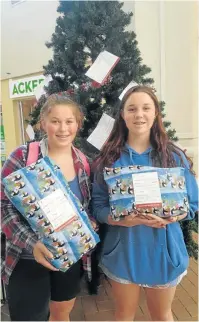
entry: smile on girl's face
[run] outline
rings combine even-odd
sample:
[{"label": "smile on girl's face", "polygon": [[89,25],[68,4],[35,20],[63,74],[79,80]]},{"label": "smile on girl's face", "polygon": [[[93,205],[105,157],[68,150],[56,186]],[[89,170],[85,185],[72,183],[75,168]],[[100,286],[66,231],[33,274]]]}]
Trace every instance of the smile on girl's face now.
[{"label": "smile on girl's face", "polygon": [[43,127],[47,135],[49,143],[54,147],[58,148],[65,147],[71,145],[76,136],[78,128],[78,125],[74,110],[72,106],[68,105],[57,105],[53,107],[43,121]]},{"label": "smile on girl's face", "polygon": [[130,133],[134,135],[139,136],[145,134],[150,134],[150,131],[155,119],[156,113],[154,101],[152,99],[147,93],[143,92],[135,92],[137,93],[132,93],[128,98],[124,106],[124,108],[122,112],[122,116]]}]

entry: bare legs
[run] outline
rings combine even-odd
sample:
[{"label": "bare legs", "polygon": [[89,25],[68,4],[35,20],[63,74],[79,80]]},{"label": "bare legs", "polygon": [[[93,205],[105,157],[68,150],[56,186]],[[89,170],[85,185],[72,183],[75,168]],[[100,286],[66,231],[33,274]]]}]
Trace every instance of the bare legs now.
[{"label": "bare legs", "polygon": [[[110,280],[112,288],[113,295],[115,303],[115,317],[116,321],[133,321],[135,316],[136,311],[138,306],[140,293],[140,286],[133,284],[124,284],[116,282],[117,281]],[[152,321],[173,321],[173,315],[172,317],[171,307],[172,303],[175,293],[176,287],[169,287],[171,288],[159,289],[145,288],[145,292],[147,301],[148,308],[151,316]]]},{"label": "bare legs", "polygon": [[171,307],[174,297],[176,289],[176,285],[175,287],[171,287],[163,289],[159,289],[145,288],[145,292],[147,300],[147,303],[150,314],[153,321],[174,321],[173,316],[171,311]]},{"label": "bare legs", "polygon": [[50,316],[49,321],[70,321],[69,316],[73,308],[76,298],[73,299],[68,301],[59,302],[51,301],[50,304]]},{"label": "bare legs", "polygon": [[140,292],[140,288],[138,285],[134,284],[122,284],[112,280],[110,280],[112,288],[115,304],[115,315],[116,321],[133,321],[136,311],[138,305]]}]

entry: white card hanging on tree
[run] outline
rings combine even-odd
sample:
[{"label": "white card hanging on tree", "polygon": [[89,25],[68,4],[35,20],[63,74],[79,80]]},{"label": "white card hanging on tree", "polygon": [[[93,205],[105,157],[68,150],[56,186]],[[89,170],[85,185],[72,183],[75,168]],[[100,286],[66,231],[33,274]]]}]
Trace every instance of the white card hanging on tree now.
[{"label": "white card hanging on tree", "polygon": [[34,140],[35,136],[35,134],[33,128],[29,123],[26,129],[26,132],[30,139],[30,140]]},{"label": "white card hanging on tree", "polygon": [[119,57],[107,51],[104,51],[100,53],[92,65],[88,70],[85,75],[92,79],[98,83],[102,85],[108,76],[119,61],[120,59]]},{"label": "white card hanging on tree", "polygon": [[131,88],[136,86],[139,84],[135,83],[137,82],[131,81],[126,87],[120,95],[119,98],[121,101],[127,91]]},{"label": "white card hanging on tree", "polygon": [[108,138],[112,130],[115,120],[107,114],[103,113],[103,114],[97,125],[97,126],[88,138],[87,141],[94,146],[99,150],[100,150]]}]

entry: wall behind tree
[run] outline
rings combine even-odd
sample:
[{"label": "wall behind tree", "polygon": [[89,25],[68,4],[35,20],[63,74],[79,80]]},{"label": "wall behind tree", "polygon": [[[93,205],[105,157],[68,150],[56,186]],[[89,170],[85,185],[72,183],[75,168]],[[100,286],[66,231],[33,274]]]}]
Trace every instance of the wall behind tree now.
[{"label": "wall behind tree", "polygon": [[135,30],[144,62],[152,69],[151,75],[155,81],[155,85],[159,99],[166,101],[166,119],[172,122],[172,126],[176,129],[180,144],[186,148],[189,154],[194,160],[196,171],[198,167],[198,119],[197,115],[198,99],[198,2],[194,1],[135,1],[134,6]]},{"label": "wall behind tree", "polygon": [[52,51],[45,46],[45,42],[50,40],[51,36],[54,31],[58,14],[56,11],[58,6],[58,0],[50,1],[28,1],[26,0],[13,6],[10,0],[1,2],[2,12],[1,19],[1,59],[2,63],[1,68],[1,79],[21,76],[22,75],[27,75],[41,71],[43,67],[52,56]]}]

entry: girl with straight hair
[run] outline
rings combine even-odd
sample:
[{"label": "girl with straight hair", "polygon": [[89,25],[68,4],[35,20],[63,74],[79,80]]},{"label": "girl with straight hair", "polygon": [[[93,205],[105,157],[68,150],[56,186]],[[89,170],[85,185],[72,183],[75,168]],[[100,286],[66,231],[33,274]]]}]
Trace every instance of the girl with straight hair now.
[{"label": "girl with straight hair", "polygon": [[[171,307],[177,286],[187,272],[189,259],[179,221],[193,219],[198,206],[198,191],[191,160],[174,143],[170,141],[163,125],[160,109],[157,98],[151,88],[143,86],[137,86],[128,90],[122,99],[121,106],[112,131],[107,141],[103,147],[93,165],[94,177],[92,197],[93,213],[98,222],[106,225],[106,232],[100,257],[100,266],[104,273],[110,280],[112,287],[115,303],[116,321],[130,321],[134,319],[139,300],[141,286],[145,291],[148,308],[153,321],[173,321]],[[154,214],[140,215],[136,211],[118,221],[114,221],[110,215],[109,192],[103,177],[103,168],[108,167],[125,167],[131,165],[151,166],[164,168],[177,167],[184,167],[190,212],[167,219],[160,218]]]}]

